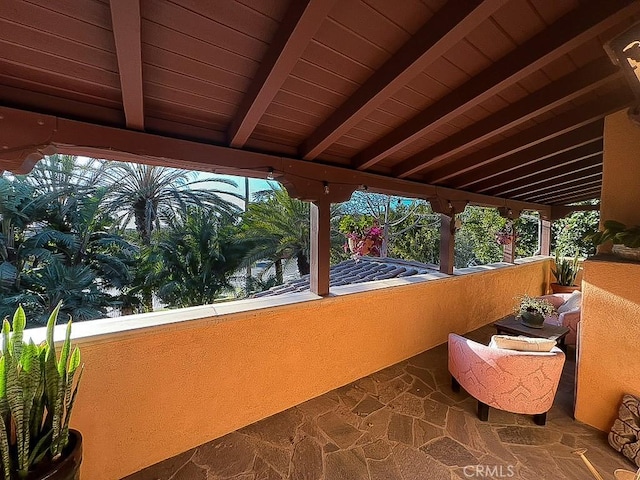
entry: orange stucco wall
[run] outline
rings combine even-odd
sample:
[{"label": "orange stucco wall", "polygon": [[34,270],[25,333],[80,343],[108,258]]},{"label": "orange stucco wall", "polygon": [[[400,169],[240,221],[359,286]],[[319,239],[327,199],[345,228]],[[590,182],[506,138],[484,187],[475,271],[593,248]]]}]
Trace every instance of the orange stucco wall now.
[{"label": "orange stucco wall", "polygon": [[[615,261],[591,260],[584,263],[583,300],[579,345],[575,418],[604,431],[609,430],[624,392],[640,394],[640,357],[637,352],[640,341],[640,264]],[[629,121],[625,110],[607,117],[605,121],[604,142],[603,185],[601,199],[601,220],[615,219],[629,225],[640,224],[640,128]]]},{"label": "orange stucco wall", "polygon": [[640,223],[640,172],[640,127],[631,123],[625,111],[620,111],[605,118],[604,141],[603,170],[603,183],[601,201],[601,221],[612,219],[630,225]]},{"label": "orange stucco wall", "polygon": [[625,392],[640,396],[640,357],[639,353],[640,337],[640,288],[638,288],[640,275],[640,263],[624,263],[615,261],[589,260],[584,263],[583,306],[580,327],[580,339],[575,417],[579,420],[602,430],[608,431],[617,415],[619,405]]},{"label": "orange stucco wall", "polygon": [[329,298],[293,305],[190,321],[78,340],[86,367],[72,422],[85,436],[82,477],[93,480],[116,479],[350,382],[444,342],[449,332],[465,333],[511,312],[516,294],[540,294],[547,287],[550,259],[531,263],[403,286]]}]

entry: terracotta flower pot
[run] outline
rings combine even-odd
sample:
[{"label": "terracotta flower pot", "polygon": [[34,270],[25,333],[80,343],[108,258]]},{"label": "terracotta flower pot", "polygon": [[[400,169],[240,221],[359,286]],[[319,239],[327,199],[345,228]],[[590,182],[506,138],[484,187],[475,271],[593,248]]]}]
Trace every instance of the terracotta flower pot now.
[{"label": "terracotta flower pot", "polygon": [[551,283],[551,289],[554,294],[559,293],[571,293],[577,290],[580,290],[581,287],[576,285],[570,286],[559,285],[558,283]]},{"label": "terracotta flower pot", "polygon": [[541,314],[527,311],[523,311],[521,315],[522,324],[531,328],[543,328],[543,325],[545,317]]},{"label": "terracotta flower pot", "polygon": [[75,430],[69,430],[69,444],[61,460],[43,465],[40,468],[29,473],[27,480],[80,480],[80,467],[82,460],[82,437],[79,431]]}]

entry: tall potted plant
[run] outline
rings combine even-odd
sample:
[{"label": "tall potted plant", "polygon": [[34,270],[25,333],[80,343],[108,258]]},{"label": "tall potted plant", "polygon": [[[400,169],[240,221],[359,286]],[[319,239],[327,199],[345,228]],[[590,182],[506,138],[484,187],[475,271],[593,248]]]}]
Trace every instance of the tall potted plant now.
[{"label": "tall potted plant", "polygon": [[46,341],[37,346],[31,339],[27,344],[23,340],[23,334],[26,323],[26,316],[21,306],[15,311],[12,328],[7,318],[3,321],[2,334],[2,355],[0,359],[0,413],[2,420],[0,431],[1,472],[4,480],[24,479],[29,480],[79,480],[79,472],[82,455],[82,438],[79,432],[69,429],[69,422],[83,368],[78,348],[70,349],[71,321],[67,324],[66,335],[58,357],[54,343],[54,328],[61,305],[59,304],[48,319]]},{"label": "tall potted plant", "polygon": [[580,286],[576,285],[575,281],[579,271],[578,253],[576,253],[575,257],[572,259],[560,257],[558,251],[556,251],[555,262],[555,267],[552,267],[552,272],[556,279],[556,283],[551,283],[551,288],[554,293],[571,293],[576,290],[580,290]]}]

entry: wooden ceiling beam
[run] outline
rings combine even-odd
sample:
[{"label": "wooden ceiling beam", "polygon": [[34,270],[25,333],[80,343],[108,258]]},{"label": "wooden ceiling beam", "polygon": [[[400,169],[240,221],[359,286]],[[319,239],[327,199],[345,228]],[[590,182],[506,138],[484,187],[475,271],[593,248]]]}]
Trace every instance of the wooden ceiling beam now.
[{"label": "wooden ceiling beam", "polygon": [[127,128],[139,130],[144,130],[144,107],[141,50],[141,17],[139,0],[110,0],[111,17],[120,81],[125,118]]},{"label": "wooden ceiling beam", "polygon": [[301,146],[300,156],[308,161],[314,159],[332,144],[435,61],[463,39],[497,10],[505,4],[504,0],[459,0],[447,3],[378,70],[352,95],[317,128]]},{"label": "wooden ceiling beam", "polygon": [[[550,215],[549,206],[478,194],[339,167],[269,154],[252,152],[233,148],[104,126],[0,106],[0,169],[25,169],[30,166],[25,164],[47,149],[69,154],[143,163],[210,172],[246,176],[265,179],[269,171],[288,188],[293,187],[292,195],[307,200],[315,200],[309,193],[302,190],[307,182],[311,189],[326,182],[330,189],[347,190],[366,186],[370,191],[425,199],[439,197],[453,202],[460,201],[480,205],[510,208],[514,210],[536,210],[545,215]],[[318,191],[314,190],[311,195],[317,195]]]},{"label": "wooden ceiling beam", "polygon": [[584,159],[602,155],[603,149],[603,140],[601,138],[562,152],[558,154],[530,161],[525,164],[518,164],[519,155],[507,162],[505,158],[499,162],[505,162],[503,171],[497,175],[475,183],[471,189],[480,193],[484,193],[490,190],[504,186],[509,187],[516,182],[527,182],[529,177],[549,171],[556,168],[560,165],[571,165]]},{"label": "wooden ceiling beam", "polygon": [[368,147],[353,158],[354,165],[372,165],[461,114],[465,111],[481,103],[507,87],[519,81],[553,61],[568,53],[586,41],[603,33],[640,10],[640,3],[632,0],[613,0],[605,2],[587,2],[570,12],[502,58],[475,76],[466,83],[445,96]]},{"label": "wooden ceiling beam", "polygon": [[497,151],[505,151],[500,148],[500,143],[494,145],[496,150],[483,152],[479,151],[479,155],[472,154],[457,161],[435,170],[432,174],[423,176],[424,178],[439,179],[454,188],[463,188],[467,189],[477,183],[519,167],[527,165],[592,142],[603,137],[603,121],[585,125],[575,130],[564,133],[547,141],[538,143],[521,150],[508,153],[497,158],[491,155]]},{"label": "wooden ceiling beam", "polygon": [[[552,206],[552,209],[556,209],[558,207],[568,207],[572,209],[582,207],[579,205],[575,205],[571,206],[567,204],[574,204],[580,202],[596,199],[599,199],[601,192],[601,188],[594,188],[594,189],[577,194],[567,199],[563,200],[555,200]],[[600,210],[597,208],[593,210]]]},{"label": "wooden ceiling beam", "polygon": [[565,76],[541,89],[458,132],[440,142],[425,149],[400,163],[394,170],[395,176],[405,178],[447,159],[492,137],[524,123],[557,107],[592,91],[614,78],[621,76],[619,68],[613,65],[607,57],[601,57],[582,68]]},{"label": "wooden ceiling beam", "polygon": [[295,0],[290,3],[288,10],[257,71],[252,82],[230,124],[227,135],[229,145],[238,148],[243,147],[273,99],[303,53],[336,2],[336,0]]},{"label": "wooden ceiling beam", "polygon": [[473,187],[474,192],[485,193],[489,195],[504,195],[521,187],[527,186],[556,175],[560,175],[584,165],[594,165],[602,162],[602,140],[596,141],[545,159],[538,162],[533,162],[521,168],[517,168],[496,176],[483,183],[482,187],[477,184]]},{"label": "wooden ceiling beam", "polygon": [[535,200],[554,201],[558,199],[563,199],[570,198],[576,194],[579,194],[586,190],[597,188],[601,187],[602,177],[601,173],[593,176],[589,179],[585,181],[584,179],[579,179],[572,183],[563,186],[553,191],[540,194],[535,194],[524,197],[531,201]]},{"label": "wooden ceiling beam", "polygon": [[[623,85],[605,97],[598,97],[573,109],[517,133],[497,143],[488,146],[426,173],[422,179],[427,183],[436,184],[489,164],[509,155],[514,154],[541,143],[551,141],[555,138],[583,127],[593,129],[603,124],[595,122],[630,105],[635,98],[627,87]],[[601,137],[602,132],[594,132],[592,137],[584,140],[585,142]]]},{"label": "wooden ceiling beam", "polygon": [[580,181],[586,182],[597,176],[602,177],[602,163],[594,165],[586,165],[573,171],[563,173],[559,174],[540,182],[519,188],[517,192],[510,195],[513,198],[518,198],[529,197],[532,195],[542,194],[550,190],[557,191],[562,188],[569,185],[574,186]]},{"label": "wooden ceiling beam", "polygon": [[601,189],[598,185],[594,187],[585,189],[560,198],[552,199],[550,204],[553,206],[574,204],[578,202],[581,202],[589,200],[599,199],[601,195]]}]

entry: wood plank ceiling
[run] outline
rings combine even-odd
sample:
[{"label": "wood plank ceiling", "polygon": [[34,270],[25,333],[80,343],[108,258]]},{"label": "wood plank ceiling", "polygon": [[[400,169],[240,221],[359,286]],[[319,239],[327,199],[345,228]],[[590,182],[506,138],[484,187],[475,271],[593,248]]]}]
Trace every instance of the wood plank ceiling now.
[{"label": "wood plank ceiling", "polygon": [[0,5],[0,105],[94,123],[266,153],[522,201],[558,205],[599,197],[602,175],[603,117],[630,105],[634,98],[617,68],[608,59],[601,45],[640,19],[640,2],[631,0],[285,0],[110,0],[1,0]]}]

